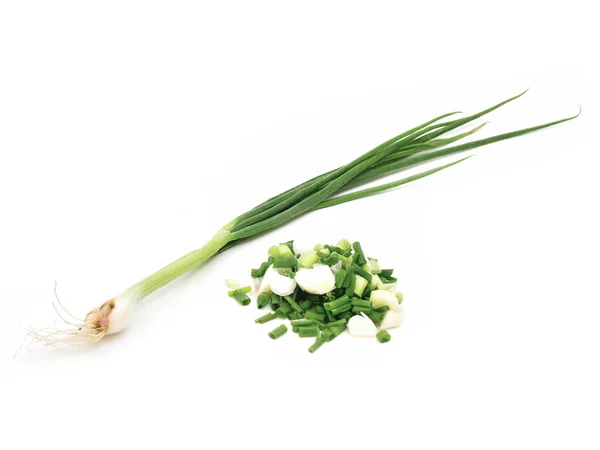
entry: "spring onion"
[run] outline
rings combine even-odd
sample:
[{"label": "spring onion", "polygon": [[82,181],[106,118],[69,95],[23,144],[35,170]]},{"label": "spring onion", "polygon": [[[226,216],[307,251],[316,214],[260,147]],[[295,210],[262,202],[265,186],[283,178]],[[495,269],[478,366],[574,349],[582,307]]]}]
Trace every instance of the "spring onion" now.
[{"label": "spring onion", "polygon": [[319,327],[316,325],[311,325],[309,326],[303,326],[299,328],[299,336],[302,337],[315,337],[319,336]]},{"label": "spring onion", "polygon": [[381,343],[385,343],[390,341],[391,340],[391,336],[390,335],[387,331],[383,330],[382,330],[378,332],[376,336],[377,340]]},{"label": "spring onion", "polygon": [[354,291],[354,295],[361,297],[368,286],[369,283],[368,280],[361,276],[357,274],[355,274]]},{"label": "spring onion", "polygon": [[327,342],[330,342],[342,333],[347,329],[347,325],[343,324],[345,325],[339,325],[330,329],[331,333],[332,333],[331,337],[326,338]]},{"label": "spring onion", "polygon": [[268,313],[256,319],[255,318],[255,323],[262,324],[266,323],[278,317],[277,313],[273,313]]},{"label": "spring onion", "polygon": [[300,257],[299,262],[300,266],[304,268],[310,269],[313,268],[314,264],[318,262],[319,260],[319,256],[314,252],[307,252],[309,253],[305,253]]},{"label": "spring onion", "polygon": [[[68,325],[66,329],[29,330],[29,335],[33,340],[53,346],[62,343],[76,344],[86,342],[97,342],[105,336],[119,332],[127,327],[134,314],[136,307],[143,299],[191,270],[195,269],[213,257],[255,236],[265,233],[309,212],[364,198],[425,177],[465,160],[466,158],[396,181],[348,193],[339,194],[391,173],[413,167],[425,162],[519,136],[573,119],[579,115],[458,145],[448,145],[477,131],[480,126],[465,133],[447,138],[441,136],[483,116],[522,96],[524,92],[475,114],[461,118],[453,118],[455,112],[441,115],[396,136],[346,164],[322,174],[267,200],[232,220],[221,228],[204,246],[185,255],[135,284],[116,296],[90,311],[83,320],[76,320],[57,304],[55,308],[59,316]],[[293,242],[279,244],[278,253],[273,249],[269,258],[293,258]],[[353,261],[362,268],[367,261],[359,242],[352,245],[355,252]],[[354,273],[349,268],[345,282],[348,295],[353,294],[356,288]],[[266,262],[252,272],[252,278],[264,278],[270,263]],[[320,255],[327,248],[316,251],[321,259],[331,252]],[[288,295],[295,289],[276,292],[281,295]],[[347,244],[341,241],[336,247],[342,250]]]},{"label": "spring onion", "polygon": [[282,336],[287,332],[287,328],[286,326],[282,324],[270,332],[269,331],[268,335],[271,339],[275,340]]},{"label": "spring onion", "polygon": [[304,313],[304,311],[296,302],[293,298],[288,295],[289,296],[285,296],[284,298],[295,312],[299,314]]},{"label": "spring onion", "polygon": [[340,269],[335,275],[335,287],[339,289],[340,288],[341,288],[343,283],[346,276],[346,270],[342,269]]},{"label": "spring onion", "polygon": [[270,295],[265,293],[261,293],[257,298],[257,305],[258,309],[262,309],[263,308],[270,303]]},{"label": "spring onion", "polygon": [[359,298],[353,298],[351,301],[352,305],[355,306],[359,306],[371,309],[372,305],[371,301],[369,300],[363,300]]},{"label": "spring onion", "polygon": [[370,307],[357,306],[353,306],[351,310],[352,312],[356,314],[363,313],[367,313],[372,311],[372,308]]},{"label": "spring onion", "polygon": [[370,298],[373,308],[379,308],[386,305],[390,307],[391,310],[397,311],[401,308],[395,295],[390,292],[386,290],[379,289],[371,292]]},{"label": "spring onion", "polygon": [[313,353],[317,350],[325,343],[327,338],[333,334],[331,333],[327,334],[326,336],[323,332],[323,335],[315,340],[314,344],[310,347],[309,346],[308,352]]},{"label": "spring onion", "polygon": [[401,326],[403,320],[404,314],[403,309],[400,305],[400,309],[398,311],[390,310],[384,313],[383,319],[379,326],[381,329],[386,330],[391,328],[395,328]]},{"label": "spring onion", "polygon": [[371,337],[376,336],[378,331],[375,325],[371,319],[365,314],[357,315],[350,318],[347,325],[348,330],[350,335],[358,337]]},{"label": "spring onion", "polygon": [[270,302],[271,307],[274,311],[278,309],[280,307],[281,303],[281,297],[274,293],[271,293],[270,296],[271,301]]},{"label": "spring onion", "polygon": [[240,284],[238,280],[232,279],[226,279],[226,284],[228,288],[234,290],[240,288]]},{"label": "spring onion", "polygon": [[289,277],[281,274],[271,266],[266,270],[259,289],[259,293],[268,292],[273,292],[280,296],[290,295],[296,289],[296,281]]},{"label": "spring onion", "polygon": [[400,292],[396,292],[395,295],[397,299],[398,303],[398,304],[402,304],[403,300],[403,294]]},{"label": "spring onion", "polygon": [[300,288],[309,293],[318,295],[322,295],[332,290],[335,286],[335,276],[332,271],[327,265],[318,264],[309,269],[305,268],[300,268],[296,274],[295,279]]},{"label": "spring onion", "polygon": [[233,291],[233,292],[231,296],[237,300],[241,305],[246,306],[250,304],[251,300],[248,296],[246,292],[245,292],[241,289],[240,289]]},{"label": "spring onion", "polygon": [[293,310],[291,306],[287,303],[283,303],[277,310],[277,313],[278,317],[283,318],[287,317],[287,316],[293,312]]}]

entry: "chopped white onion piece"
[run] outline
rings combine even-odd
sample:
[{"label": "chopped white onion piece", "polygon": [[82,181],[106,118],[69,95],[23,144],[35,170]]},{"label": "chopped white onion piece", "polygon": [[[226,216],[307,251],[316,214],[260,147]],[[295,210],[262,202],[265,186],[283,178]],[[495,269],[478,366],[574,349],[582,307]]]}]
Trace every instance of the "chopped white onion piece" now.
[{"label": "chopped white onion piece", "polygon": [[371,292],[370,299],[372,303],[372,308],[374,309],[379,308],[386,305],[390,307],[390,310],[396,311],[400,311],[401,308],[395,295],[391,292],[387,290],[378,289]]},{"label": "chopped white onion piece", "polygon": [[386,312],[382,321],[380,325],[380,329],[385,330],[392,328],[399,327],[401,326],[403,320],[404,314],[403,308],[399,305],[399,311],[390,310]]},{"label": "chopped white onion piece", "polygon": [[228,288],[231,289],[238,289],[240,286],[240,284],[238,280],[232,279],[226,279],[225,281]]},{"label": "chopped white onion piece", "polygon": [[279,274],[275,269],[270,276],[270,284],[272,292],[280,296],[284,296],[291,295],[294,291],[296,287],[296,280]]},{"label": "chopped white onion piece", "polygon": [[296,287],[296,281],[288,277],[279,274],[276,269],[269,267],[265,273],[258,290],[258,294],[265,292],[273,292],[278,295],[283,296],[292,294]]},{"label": "chopped white onion piece", "polygon": [[335,276],[332,271],[327,265],[319,264],[315,264],[312,269],[308,269],[300,267],[295,276],[296,281],[302,290],[312,294],[321,295],[331,291],[335,288]]},{"label": "chopped white onion piece", "polygon": [[378,331],[372,320],[363,313],[361,315],[357,315],[350,318],[347,324],[347,328],[351,336],[358,337],[375,337]]}]

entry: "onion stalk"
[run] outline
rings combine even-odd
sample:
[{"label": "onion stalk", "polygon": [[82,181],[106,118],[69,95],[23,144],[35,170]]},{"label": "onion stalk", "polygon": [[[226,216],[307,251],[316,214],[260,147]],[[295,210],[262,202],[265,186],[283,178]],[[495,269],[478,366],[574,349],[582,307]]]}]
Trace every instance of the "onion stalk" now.
[{"label": "onion stalk", "polygon": [[484,123],[464,133],[448,138],[438,138],[457,128],[473,121],[522,96],[526,91],[477,113],[463,118],[440,122],[458,113],[454,112],[439,116],[394,137],[345,165],[320,175],[267,200],[227,223],[202,247],[185,255],[140,281],[88,313],[83,320],[76,318],[66,311],[57,299],[53,306],[58,315],[68,327],[63,329],[29,329],[28,334],[33,340],[52,346],[63,343],[74,344],[99,341],[105,336],[119,332],[128,326],[134,314],[137,304],[149,295],[191,270],[195,269],[216,255],[250,238],[267,232],[309,212],[370,196],[425,177],[463,161],[466,158],[392,182],[341,195],[337,194],[385,176],[441,157],[455,154],[500,141],[516,137],[574,119],[580,114],[540,125],[453,146],[449,145],[478,131]]}]

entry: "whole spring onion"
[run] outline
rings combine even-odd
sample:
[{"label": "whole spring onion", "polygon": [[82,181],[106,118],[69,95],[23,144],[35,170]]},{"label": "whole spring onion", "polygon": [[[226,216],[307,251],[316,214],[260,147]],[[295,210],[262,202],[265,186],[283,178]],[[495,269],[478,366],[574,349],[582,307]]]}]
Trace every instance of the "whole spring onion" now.
[{"label": "whole spring onion", "polygon": [[[370,196],[425,177],[465,160],[466,158],[388,183],[340,195],[340,193],[393,173],[445,156],[451,155],[522,135],[574,119],[580,114],[551,122],[458,145],[449,145],[478,131],[484,124],[456,136],[441,138],[445,134],[485,115],[522,96],[524,92],[477,113],[458,119],[444,120],[458,113],[454,112],[441,115],[396,136],[337,169],[324,173],[267,200],[227,223],[204,246],[185,255],[135,284],[116,296],[90,311],[83,320],[76,318],[63,308],[58,298],[53,305],[58,315],[68,327],[61,329],[29,329],[28,334],[33,340],[52,346],[63,343],[73,344],[97,342],[105,336],[119,332],[128,326],[134,314],[137,304],[149,295],[186,273],[196,268],[217,254],[227,250],[254,236],[267,232],[306,213]],[[341,282],[351,296],[356,289],[354,273],[344,281],[340,275],[335,281],[338,286]],[[272,257],[285,258],[292,255],[289,245],[271,249]],[[326,258],[331,250],[324,248],[315,251],[320,258]],[[242,304],[246,301],[241,292],[236,297]],[[326,265],[335,265],[337,261],[324,259]],[[336,314],[343,308],[351,309],[351,304],[336,309]],[[365,259],[358,262],[361,266],[369,262]],[[341,251],[345,251],[346,243],[341,243]],[[376,316],[378,312],[371,312],[370,317]],[[339,330],[332,328],[335,337]],[[361,249],[355,249],[360,255]],[[364,288],[362,281],[359,288]]]}]

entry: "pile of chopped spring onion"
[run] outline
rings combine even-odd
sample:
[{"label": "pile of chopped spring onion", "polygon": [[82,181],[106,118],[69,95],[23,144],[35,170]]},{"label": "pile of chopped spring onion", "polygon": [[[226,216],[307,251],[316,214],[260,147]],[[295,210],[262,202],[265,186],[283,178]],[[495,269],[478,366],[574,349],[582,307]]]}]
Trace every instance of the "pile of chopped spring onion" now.
[{"label": "pile of chopped spring onion", "polygon": [[[375,337],[383,344],[392,338],[386,330],[400,326],[403,318],[402,295],[397,289],[397,279],[393,275],[393,269],[382,269],[377,259],[366,257],[359,241],[352,243],[343,238],[336,246],[317,244],[312,250],[304,251],[291,241],[269,248],[267,261],[262,263],[258,269],[252,269],[251,275],[258,286],[257,306],[260,310],[268,306],[272,311],[256,319],[255,323],[264,324],[278,318],[289,320],[293,331],[301,337],[317,338],[308,350],[311,354],[325,343],[333,340],[347,329],[350,335],[361,337]],[[252,289],[249,285],[240,289],[238,281],[226,280],[232,290],[227,293],[245,307],[252,302],[248,294]],[[277,339],[288,331],[283,323],[267,334],[273,339]]]},{"label": "pile of chopped spring onion", "polygon": [[[51,346],[99,341],[106,335],[117,333],[128,326],[133,316],[137,305],[146,297],[191,270],[195,269],[216,255],[255,236],[269,231],[310,212],[370,196],[425,177],[465,160],[465,158],[392,182],[339,195],[349,189],[358,187],[389,174],[417,166],[422,163],[519,136],[573,119],[579,115],[523,129],[457,145],[452,144],[480,130],[484,124],[478,125],[468,131],[449,137],[448,133],[485,115],[522,96],[524,92],[482,111],[462,118],[442,120],[459,113],[454,112],[441,115],[398,135],[342,166],[326,172],[263,202],[232,220],[220,229],[204,246],[185,255],[128,288],[120,294],[90,311],[83,319],[75,317],[66,310],[57,299],[53,305],[56,312],[65,324],[65,328],[28,329],[28,334],[33,341]],[[281,259],[277,264],[286,264],[286,259]],[[280,335],[281,330],[272,335]]]}]

